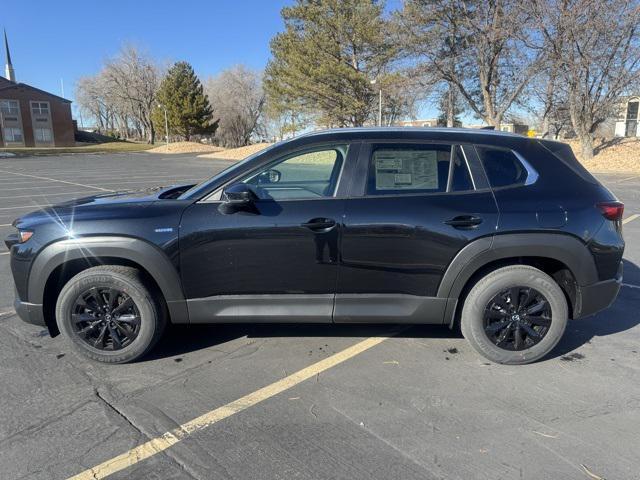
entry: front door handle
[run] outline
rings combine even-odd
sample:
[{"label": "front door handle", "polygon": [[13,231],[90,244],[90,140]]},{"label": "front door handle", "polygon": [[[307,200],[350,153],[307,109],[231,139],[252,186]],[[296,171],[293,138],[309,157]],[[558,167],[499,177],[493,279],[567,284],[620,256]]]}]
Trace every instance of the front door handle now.
[{"label": "front door handle", "polygon": [[446,224],[454,227],[460,229],[470,229],[475,228],[483,222],[483,219],[479,217],[470,215],[461,215],[453,218],[444,222]]},{"label": "front door handle", "polygon": [[315,218],[307,222],[300,225],[313,231],[328,231],[337,225],[335,219],[325,218]]}]

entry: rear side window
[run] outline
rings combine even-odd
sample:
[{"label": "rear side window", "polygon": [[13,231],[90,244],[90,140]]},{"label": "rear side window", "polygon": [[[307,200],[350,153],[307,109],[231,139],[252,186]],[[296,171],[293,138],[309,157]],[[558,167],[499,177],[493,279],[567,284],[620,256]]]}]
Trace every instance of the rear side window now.
[{"label": "rear side window", "polygon": [[490,186],[494,188],[515,185],[522,185],[526,183],[528,175],[527,169],[519,160],[517,156],[510,150],[477,146],[476,148],[488,178]]},{"label": "rear side window", "polygon": [[423,145],[381,146],[373,150],[369,172],[367,191],[367,195],[411,194],[422,193],[437,193],[451,191],[469,190],[473,189],[466,162],[459,147],[448,145],[435,144],[431,145]]}]

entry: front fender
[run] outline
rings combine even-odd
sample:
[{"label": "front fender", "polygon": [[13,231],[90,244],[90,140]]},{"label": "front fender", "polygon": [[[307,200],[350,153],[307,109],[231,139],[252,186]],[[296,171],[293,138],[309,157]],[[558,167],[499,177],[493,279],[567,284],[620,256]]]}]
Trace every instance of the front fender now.
[{"label": "front fender", "polygon": [[42,304],[45,286],[48,279],[54,270],[67,261],[85,258],[111,257],[118,258],[133,262],[141,266],[155,281],[159,287],[166,301],[173,323],[188,323],[188,313],[180,279],[177,271],[165,254],[155,246],[143,240],[129,237],[103,236],[96,237],[83,237],[63,240],[50,244],[41,251],[33,261],[29,276],[28,287],[28,297],[30,302],[36,304]]}]

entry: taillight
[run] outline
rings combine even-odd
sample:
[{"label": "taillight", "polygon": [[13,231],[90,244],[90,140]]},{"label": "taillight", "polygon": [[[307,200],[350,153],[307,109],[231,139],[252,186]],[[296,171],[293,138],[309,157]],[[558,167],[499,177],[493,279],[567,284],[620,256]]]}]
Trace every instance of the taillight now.
[{"label": "taillight", "polygon": [[605,218],[612,221],[620,221],[622,218],[624,210],[624,204],[621,202],[602,202],[597,204],[597,206]]}]

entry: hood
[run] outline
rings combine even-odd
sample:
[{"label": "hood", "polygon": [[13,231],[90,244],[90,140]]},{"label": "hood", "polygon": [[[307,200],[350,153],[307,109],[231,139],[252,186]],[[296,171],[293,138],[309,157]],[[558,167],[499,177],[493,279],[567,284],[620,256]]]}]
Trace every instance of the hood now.
[{"label": "hood", "polygon": [[132,191],[124,191],[100,194],[79,198],[45,207],[27,214],[15,220],[12,224],[19,228],[51,219],[60,219],[69,216],[79,219],[97,216],[119,216],[122,208],[126,208],[132,214],[137,210],[141,214],[141,209],[153,205],[156,201],[176,199],[184,192],[193,186],[193,184],[162,186]]},{"label": "hood", "polygon": [[79,198],[57,204],[50,207],[55,209],[69,207],[79,207],[92,205],[130,203],[142,203],[165,199],[174,199],[187,190],[195,185],[191,184],[186,184],[184,185],[158,186],[144,189],[129,191],[118,191]]}]

